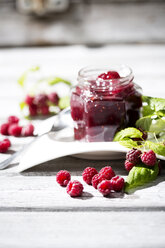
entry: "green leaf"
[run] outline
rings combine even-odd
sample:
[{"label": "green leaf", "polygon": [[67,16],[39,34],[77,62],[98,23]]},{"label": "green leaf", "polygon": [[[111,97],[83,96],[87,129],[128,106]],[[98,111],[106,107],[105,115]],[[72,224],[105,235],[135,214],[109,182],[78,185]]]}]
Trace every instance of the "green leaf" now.
[{"label": "green leaf", "polygon": [[152,115],[154,114],[154,110],[151,109],[149,105],[145,105],[147,106],[143,106],[142,113],[143,117],[147,116]]},{"label": "green leaf", "polygon": [[139,147],[139,146],[136,141],[134,141],[131,139],[127,139],[125,140],[119,141],[120,144],[125,147],[130,149]]},{"label": "green leaf", "polygon": [[126,180],[125,187],[125,192],[128,193],[132,190],[130,189],[136,189],[137,187],[145,185],[145,184],[150,182],[156,179],[159,172],[158,163],[156,163],[156,165],[154,167],[150,168],[141,163],[133,167],[130,171],[128,176]]},{"label": "green leaf", "polygon": [[18,80],[18,84],[22,87],[24,87],[24,85],[29,73],[31,72],[35,72],[39,70],[41,68],[39,66],[36,66],[32,67],[23,73]]},{"label": "green leaf", "polygon": [[145,142],[145,147],[147,147],[152,150],[157,154],[160,155],[165,156],[165,146],[163,142],[157,142],[159,143],[148,141]]},{"label": "green leaf", "polygon": [[122,130],[117,133],[116,134],[113,141],[120,141],[124,139],[131,138],[142,138],[143,133],[137,129],[135,128],[127,128]]},{"label": "green leaf", "polygon": [[153,120],[151,125],[149,131],[155,133],[155,134],[159,134],[161,132],[165,131],[165,120],[164,120],[160,118],[161,119]]},{"label": "green leaf", "polygon": [[22,102],[19,104],[20,106],[21,111],[28,105],[24,102]]},{"label": "green leaf", "polygon": [[165,108],[165,99],[161,98],[152,98],[150,99],[150,103],[151,109],[152,109],[156,111],[164,110]]},{"label": "green leaf", "polygon": [[143,117],[137,120],[136,125],[136,127],[140,128],[145,131],[149,131],[150,129],[150,128],[152,121],[151,116],[147,116]]},{"label": "green leaf", "polygon": [[70,86],[71,86],[71,83],[70,82],[59,77],[51,77],[47,79],[47,83],[50,85],[54,85],[58,83],[62,83],[61,82],[66,84]]},{"label": "green leaf", "polygon": [[142,101],[148,104],[150,104],[150,101],[152,97],[146,96],[143,95],[142,97]]},{"label": "green leaf", "polygon": [[165,117],[165,110],[159,110],[161,111],[157,111],[156,114],[158,116],[161,118],[161,117]]},{"label": "green leaf", "polygon": [[70,106],[70,97],[69,96],[65,96],[65,97],[60,98],[59,103],[58,105],[60,109],[64,109]]}]

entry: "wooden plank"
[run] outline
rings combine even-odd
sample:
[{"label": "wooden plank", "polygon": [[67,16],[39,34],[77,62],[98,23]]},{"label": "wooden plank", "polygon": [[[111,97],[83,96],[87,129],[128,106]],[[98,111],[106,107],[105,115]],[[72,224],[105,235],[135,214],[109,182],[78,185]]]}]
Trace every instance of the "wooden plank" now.
[{"label": "wooden plank", "polygon": [[110,247],[119,248],[117,247],[130,248],[134,247],[137,248],[153,247],[163,248],[165,240],[164,231],[165,216],[164,212],[154,213],[156,212],[132,212],[134,213],[127,212],[109,212],[105,213],[97,212],[98,213],[93,212],[87,213],[83,212],[77,213],[78,212],[50,213],[27,213],[23,212],[21,213],[0,213],[0,246],[4,248],[10,248],[8,247],[16,248],[20,247],[22,248],[37,247],[41,248],[44,247],[51,248],[55,247],[62,248],[68,247],[85,248],[93,247],[98,248],[102,247],[106,248]]}]

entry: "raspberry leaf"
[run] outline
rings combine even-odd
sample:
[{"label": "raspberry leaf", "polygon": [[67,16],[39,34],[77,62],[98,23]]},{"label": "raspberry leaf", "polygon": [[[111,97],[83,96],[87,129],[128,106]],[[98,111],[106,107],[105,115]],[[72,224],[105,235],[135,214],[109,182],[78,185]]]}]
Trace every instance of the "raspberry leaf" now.
[{"label": "raspberry leaf", "polygon": [[154,109],[153,111],[149,105],[145,105],[147,106],[143,106],[142,113],[143,117],[151,115],[155,114],[154,113]]},{"label": "raspberry leaf", "polygon": [[147,116],[140,118],[138,121],[137,119],[136,125],[137,127],[143,129],[141,130],[149,131],[150,129],[150,128],[152,121],[151,116]]},{"label": "raspberry leaf", "polygon": [[165,99],[161,98],[150,98],[150,103],[151,109],[152,109],[156,111],[164,110],[165,108]]},{"label": "raspberry leaf", "polygon": [[158,163],[156,163],[154,167],[150,168],[146,166],[142,163],[139,164],[133,167],[130,171],[126,180],[125,187],[125,191],[126,193],[130,193],[131,191],[136,189],[138,187],[145,185],[147,183],[154,181],[156,179],[159,172],[159,170]]},{"label": "raspberry leaf", "polygon": [[138,148],[139,146],[137,142],[132,140],[133,139],[126,139],[118,142],[125,147],[130,149],[133,148]]},{"label": "raspberry leaf", "polygon": [[161,119],[159,119],[152,121],[152,125],[150,127],[149,131],[153,133],[158,134],[165,131],[165,120],[160,118]]},{"label": "raspberry leaf", "polygon": [[146,141],[145,144],[145,146],[152,150],[157,154],[164,156],[165,156],[165,146],[163,142],[155,143],[150,141]]},{"label": "raspberry leaf", "polygon": [[149,109],[158,112],[156,111],[164,110],[165,108],[165,99],[161,98],[152,97],[144,96],[142,98],[144,106],[143,109],[145,106],[145,108],[149,110]]},{"label": "raspberry leaf", "polygon": [[130,138],[142,138],[143,133],[137,129],[135,128],[127,128],[125,129],[124,129],[118,132],[115,136],[113,141],[120,141]]}]

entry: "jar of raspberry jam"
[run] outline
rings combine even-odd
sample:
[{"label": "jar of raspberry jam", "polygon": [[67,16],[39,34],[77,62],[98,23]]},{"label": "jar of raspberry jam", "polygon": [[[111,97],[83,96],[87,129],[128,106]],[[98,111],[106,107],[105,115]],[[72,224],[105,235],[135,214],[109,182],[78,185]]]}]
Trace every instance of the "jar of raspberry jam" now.
[{"label": "jar of raspberry jam", "polygon": [[112,141],[116,132],[127,127],[134,127],[137,119],[139,118],[140,110],[142,105],[141,88],[133,82],[134,77],[131,69],[126,66],[119,66],[114,68],[108,67],[100,68],[88,67],[81,69],[78,74],[78,83],[73,89],[71,97],[71,115],[74,122],[74,136],[76,140],[80,140],[90,142]]}]

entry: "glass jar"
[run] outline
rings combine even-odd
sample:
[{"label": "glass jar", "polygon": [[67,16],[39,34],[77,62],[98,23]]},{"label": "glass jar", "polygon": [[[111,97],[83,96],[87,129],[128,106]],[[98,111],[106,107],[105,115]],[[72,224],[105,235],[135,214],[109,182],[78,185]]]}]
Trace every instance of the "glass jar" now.
[{"label": "glass jar", "polygon": [[[74,122],[74,136],[76,140],[80,140],[88,142],[112,141],[116,132],[127,127],[134,127],[137,119],[139,118],[140,110],[142,102],[141,88],[133,82],[134,77],[131,69],[126,66],[119,66],[114,68],[108,67],[100,68],[88,67],[81,69],[78,74],[78,83],[72,91],[71,100],[71,115]],[[117,73],[118,77],[109,79],[109,74]]]}]

